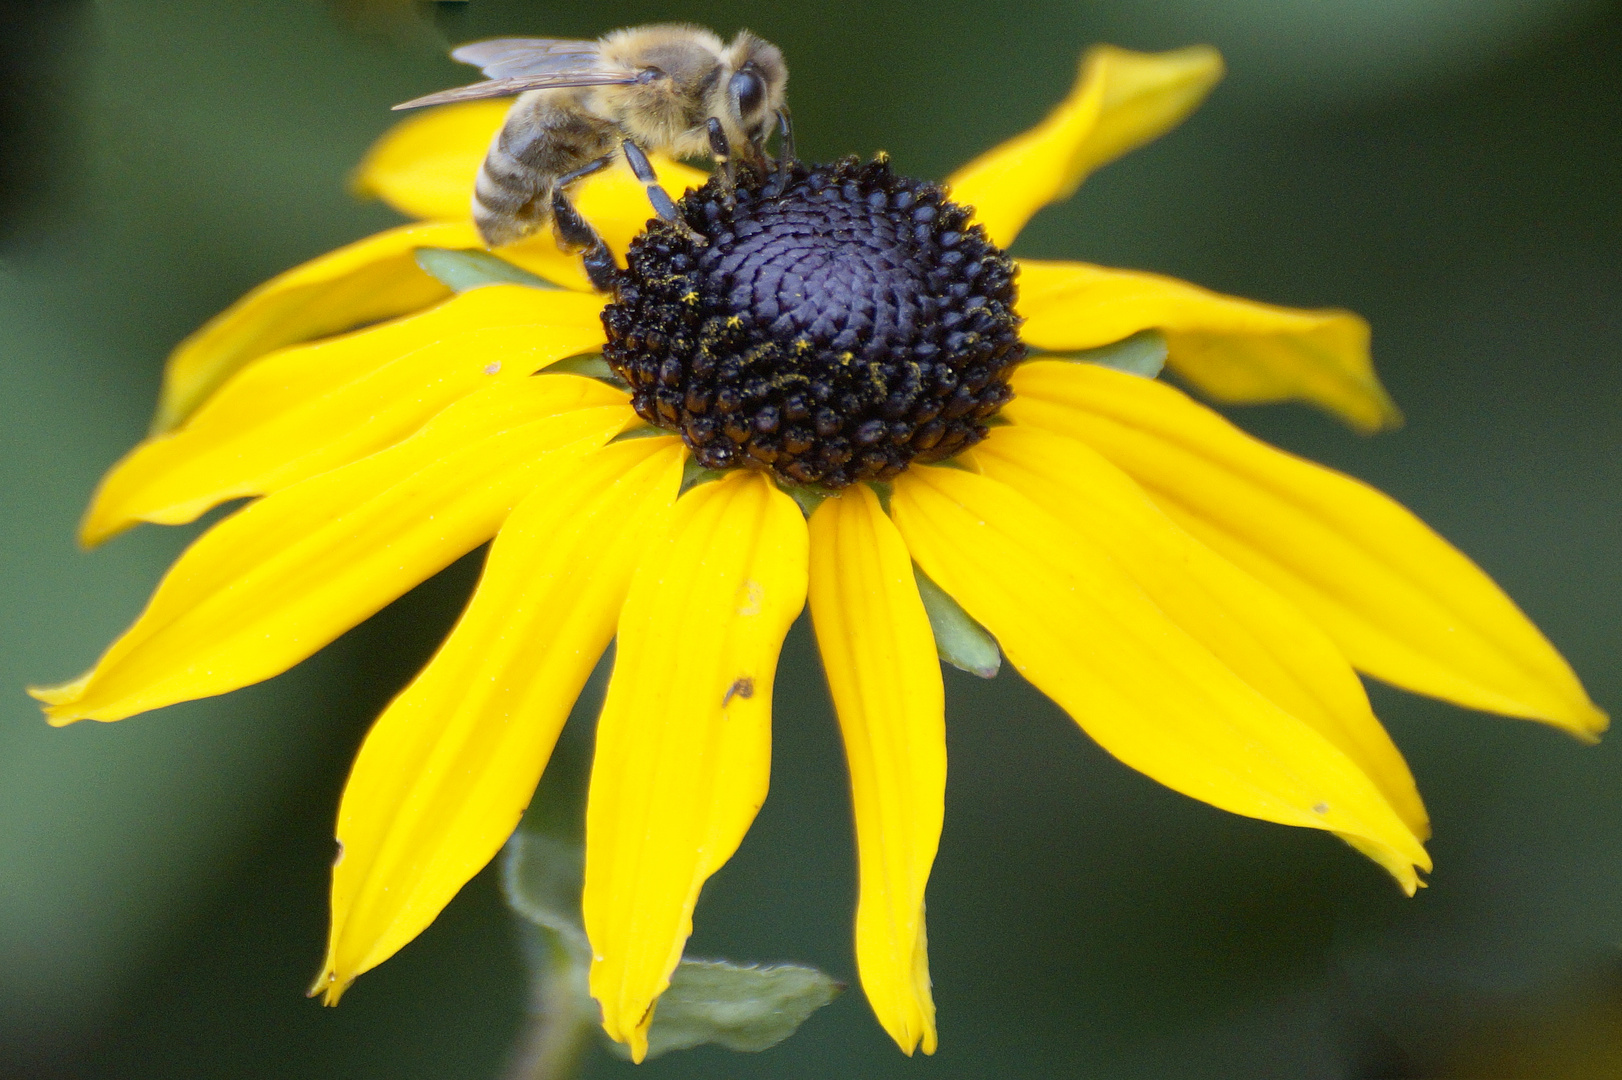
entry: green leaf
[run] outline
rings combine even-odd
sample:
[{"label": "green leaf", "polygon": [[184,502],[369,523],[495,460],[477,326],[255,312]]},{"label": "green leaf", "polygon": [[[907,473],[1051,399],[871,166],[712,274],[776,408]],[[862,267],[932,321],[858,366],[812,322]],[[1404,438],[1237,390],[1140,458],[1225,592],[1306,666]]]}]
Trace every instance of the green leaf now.
[{"label": "green leaf", "polygon": [[520,828],[508,842],[502,866],[502,887],[511,910],[529,922],[551,933],[559,946],[584,963],[589,962],[590,949],[582,923],[580,905],[583,877],[583,850],[578,842],[546,833]]},{"label": "green leaf", "polygon": [[[844,987],[816,968],[797,965],[750,966],[718,961],[683,960],[673,973],[670,986],[658,1000],[649,1032],[648,1059],[672,1051],[712,1043],[737,1051],[752,1052],[766,1049],[788,1038],[817,1010],[829,1003]],[[620,1057],[629,1057],[625,1046],[613,1045]]]},{"label": "green leaf", "polygon": [[1000,650],[995,639],[915,564],[914,572],[920,594],[931,624],[939,657],[952,666],[982,678],[992,678],[999,672],[1001,659]]},{"label": "green leaf", "polygon": [[1159,330],[1147,329],[1105,346],[1080,352],[1061,358],[1077,362],[1097,364],[1148,378],[1154,378],[1161,372],[1167,359],[1168,349],[1165,335]]},{"label": "green leaf", "polygon": [[[522,942],[531,978],[530,1016],[516,1058],[524,1067],[510,1075],[563,1080],[578,1073],[582,1048],[593,1030],[601,1035],[599,1007],[588,992],[592,954],[580,914],[583,873],[583,810],[591,753],[576,732],[566,729],[525,816],[506,846],[501,865],[501,881],[507,904],[522,919]],[[672,975],[671,985],[659,999],[649,1036],[650,1057],[711,1042],[738,1051],[759,1051],[784,1040],[843,987],[816,968],[797,965],[752,966],[720,961],[683,960]],[[622,1058],[629,1054],[621,1044],[609,1044]]]},{"label": "green leaf", "polygon": [[512,284],[541,289],[558,289],[555,285],[524,269],[488,252],[476,249],[449,249],[430,247],[415,248],[415,258],[420,268],[456,292],[461,293],[487,285]]}]

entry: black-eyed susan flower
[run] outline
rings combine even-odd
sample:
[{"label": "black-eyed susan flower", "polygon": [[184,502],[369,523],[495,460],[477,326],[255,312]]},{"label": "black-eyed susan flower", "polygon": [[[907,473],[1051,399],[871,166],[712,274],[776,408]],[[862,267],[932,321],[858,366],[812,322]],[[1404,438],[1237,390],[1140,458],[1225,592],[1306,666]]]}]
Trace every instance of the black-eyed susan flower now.
[{"label": "black-eyed susan flower", "polygon": [[[1540,720],[1590,739],[1607,724],[1562,658],[1487,576],[1406,510],[1358,481],[1268,447],[1166,383],[1074,357],[1154,330],[1180,378],[1221,401],[1310,400],[1371,431],[1395,418],[1370,366],[1366,324],[1346,311],[1295,311],[1222,296],[1150,274],[1009,258],[1003,252],[1037,208],[1071,193],[1090,170],[1170,128],[1199,102],[1221,71],[1209,49],[1150,56],[1100,48],[1087,55],[1075,90],[1046,121],[933,186],[854,160],[746,180],[733,202],[691,169],[660,163],[690,231],[652,223],[641,187],[625,172],[586,181],[577,204],[628,263],[612,298],[590,293],[578,264],[543,237],[501,252],[552,287],[496,283],[457,294],[418,267],[419,250],[477,247],[467,208],[475,170],[503,109],[486,103],[446,108],[397,126],[361,166],[358,185],[419,219],[304,265],[251,293],[176,350],[153,435],[110,472],[85,518],[83,538],[93,544],[139,521],[182,523],[231,498],[255,499],[205,532],[175,564],[136,623],[82,679],[36,692],[54,723],[110,719],[239,687],[284,671],[415,584],[494,537],[476,594],[437,655],[376,722],[357,759],[341,804],[324,990],[329,1001],[419,933],[503,844],[524,811],[570,707],[611,640],[618,646],[598,729],[588,803],[584,915],[604,1028],[641,1058],[653,1009],[683,951],[700,887],[738,846],[767,792],[773,671],[787,628],[808,603],[847,751],[860,863],[855,956],[874,1013],[905,1051],[936,1046],[922,902],[941,827],[946,762],[935,608],[984,627],[1016,668],[1112,754],[1167,786],[1238,814],[1333,832],[1375,860],[1411,893],[1428,867],[1426,815],[1402,757],[1374,716],[1355,671],[1477,709]],[[573,358],[601,352],[606,380]]]}]

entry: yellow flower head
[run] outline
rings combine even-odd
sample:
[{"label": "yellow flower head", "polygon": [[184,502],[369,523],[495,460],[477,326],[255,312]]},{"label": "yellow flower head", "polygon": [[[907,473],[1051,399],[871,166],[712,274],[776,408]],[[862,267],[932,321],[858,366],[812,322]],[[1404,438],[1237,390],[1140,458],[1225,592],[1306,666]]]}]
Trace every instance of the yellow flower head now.
[{"label": "yellow flower head", "polygon": [[[795,168],[787,185],[756,177],[727,205],[708,186],[681,201],[692,236],[648,221],[646,193],[625,169],[583,182],[577,206],[629,265],[611,299],[590,291],[578,262],[544,236],[501,251],[538,280],[453,291],[418,266],[420,250],[478,248],[468,209],[473,178],[504,105],[452,105],[399,124],[362,163],[356,185],[419,219],[313,261],[260,287],[182,344],[171,359],[154,435],[111,470],[84,519],[83,539],[94,544],[137,522],[183,523],[235,497],[256,500],[212,527],[176,562],[135,624],[82,679],[36,692],[53,723],[109,719],[244,686],[282,672],[463,554],[494,538],[476,594],[438,654],[378,719],[359,753],[341,804],[324,991],[329,1001],[416,936],[504,843],[524,811],[575,698],[612,640],[618,650],[597,733],[587,812],[584,913],[605,1029],[641,1059],[654,1006],[681,956],[701,886],[735,851],[767,793],[773,676],[782,640],[807,600],[848,755],[860,862],[855,957],[876,1017],[906,1052],[935,1047],[923,899],[941,828],[946,761],[937,637],[950,617],[989,633],[1014,666],[1119,759],[1176,790],[1239,814],[1333,832],[1378,862],[1410,893],[1428,868],[1426,815],[1403,759],[1373,714],[1355,671],[1474,708],[1545,721],[1590,739],[1607,725],[1563,659],[1485,574],[1403,508],[1367,485],[1261,444],[1168,384],[1073,356],[1153,331],[1180,378],[1221,401],[1310,400],[1371,431],[1397,419],[1371,368],[1366,324],[1346,311],[1295,311],[1222,296],[1151,274],[1006,258],[1003,249],[1040,207],[1070,194],[1089,171],[1177,124],[1220,77],[1220,58],[1203,48],[1150,56],[1101,47],[1085,56],[1076,88],[1045,122],[963,168],[940,188],[894,176],[885,162]],[[658,170],[673,194],[707,178],[668,160]]]}]

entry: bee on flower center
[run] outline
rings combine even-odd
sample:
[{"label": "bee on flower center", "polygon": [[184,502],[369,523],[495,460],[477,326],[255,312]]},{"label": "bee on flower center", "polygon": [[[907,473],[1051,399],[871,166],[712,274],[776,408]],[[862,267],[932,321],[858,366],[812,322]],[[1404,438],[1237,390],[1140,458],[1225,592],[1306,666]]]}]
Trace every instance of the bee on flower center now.
[{"label": "bee on flower center", "polygon": [[661,24],[618,30],[597,40],[505,38],[476,42],[455,49],[452,58],[481,68],[489,80],[419,98],[395,107],[400,109],[519,94],[482,164],[473,195],[473,216],[483,239],[492,246],[515,242],[551,224],[564,248],[583,250],[592,281],[606,292],[614,261],[591,225],[575,211],[566,192],[573,183],[610,165],[622,152],[662,217],[675,220],[673,203],[658,184],[646,154],[657,151],[675,156],[712,155],[729,178],[734,156],[757,166],[765,164],[765,143],[775,129],[782,129],[784,158],[792,158],[792,138],[784,97],[788,74],[780,49],[745,30],[726,43],[708,29],[682,24]]}]

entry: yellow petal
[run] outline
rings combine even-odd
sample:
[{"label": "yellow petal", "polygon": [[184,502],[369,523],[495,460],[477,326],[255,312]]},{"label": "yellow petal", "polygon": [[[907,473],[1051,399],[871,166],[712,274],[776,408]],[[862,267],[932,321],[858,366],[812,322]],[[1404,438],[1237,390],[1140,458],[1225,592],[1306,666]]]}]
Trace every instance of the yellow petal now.
[{"label": "yellow petal", "polygon": [[511,105],[511,100],[481,100],[412,112],[382,135],[367,153],[351,178],[356,194],[379,199],[400,212],[414,218],[460,221],[470,218],[473,184],[480,166]]},{"label": "yellow petal", "polygon": [[1220,55],[1210,47],[1196,46],[1159,54],[1144,54],[1103,45],[1090,49],[1083,57],[1077,82],[1067,98],[1036,127],[1000,145],[958,170],[947,182],[954,200],[973,206],[994,243],[1007,247],[1027,222],[1043,206],[1069,197],[1091,171],[1170,130],[1198,106],[1224,72]]},{"label": "yellow petal", "polygon": [[1108,556],[1006,485],[957,469],[914,467],[896,480],[891,507],[908,547],[921,568],[994,635],[1020,673],[1065,709],[1101,746],[1128,765],[1174,789],[1232,812],[1286,824],[1330,830],[1384,851],[1381,865],[1430,867],[1424,849],[1363,770],[1316,730],[1270,703],[1164,615]]},{"label": "yellow petal", "polygon": [[1018,312],[1026,319],[1020,334],[1029,344],[1048,351],[1083,349],[1108,344],[1147,328],[1166,333],[1169,366],[1203,392],[1221,401],[1251,403],[1298,399],[1319,405],[1365,433],[1399,424],[1402,416],[1377,379],[1370,356],[1368,324],[1348,311],[1291,309],[1220,295],[1172,278],[1076,263],[1020,260]]},{"label": "yellow petal", "polygon": [[[493,286],[470,291],[422,314],[333,339],[287,349],[259,359],[232,379],[181,429],[149,439],[119,462],[102,482],[81,527],[81,541],[93,545],[139,521],[173,524],[188,522],[221,501],[272,492],[395,443],[451,403],[489,384],[522,380],[545,365],[601,346],[600,301],[588,295],[511,286]],[[584,404],[609,404],[625,396],[586,379],[551,383],[558,411]]]},{"label": "yellow petal", "polygon": [[1357,668],[1395,685],[1483,710],[1546,721],[1589,739],[1606,727],[1606,715],[1593,705],[1564,659],[1486,574],[1403,507],[1364,483],[1261,443],[1167,385],[1094,366],[1047,361],[1024,364],[1011,381],[1017,395],[1006,411],[1015,421],[1067,434],[1093,446],[1140,483],[1169,514],[1197,537],[1287,597],[1332,638]]},{"label": "yellow petal", "polygon": [[675,439],[649,438],[613,444],[581,457],[555,453],[534,477],[536,490],[518,506],[497,535],[472,602],[432,661],[383,713],[367,736],[346,785],[336,833],[343,855],[333,870],[331,934],[324,974],[317,984],[332,1005],[352,978],[380,964],[424,929],[455,894],[501,848],[528,803],[570,708],[612,636],[632,572],[650,537],[661,534],[679,484],[685,452]]},{"label": "yellow petal", "polygon": [[635,575],[620,621],[615,666],[599,724],[587,812],[584,918],[594,955],[590,991],[602,1006],[605,1031],[642,1060],[655,1003],[681,956],[700,887],[735,851],[766,795],[770,760],[770,709],[775,666],[783,637],[804,604],[807,584],[807,534],[798,506],[759,474],[741,472],[694,488],[678,501],[668,533],[654,545]]},{"label": "yellow petal", "polygon": [[[396,125],[375,144],[356,173],[355,186],[361,194],[375,196],[409,216],[463,222],[470,218],[474,182],[493,136],[500,127],[510,102],[470,102],[424,111]],[[571,198],[616,254],[623,256],[631,238],[641,231],[653,213],[644,188],[621,159],[613,167],[586,179],[570,189]],[[590,290],[577,254],[560,252],[550,231],[502,249],[502,256],[549,280],[580,290]],[[651,155],[651,160],[664,190],[678,200],[687,188],[702,186],[708,174],[660,155]]]},{"label": "yellow petal", "polygon": [[448,288],[416,266],[414,250],[423,246],[463,248],[479,245],[470,222],[407,225],[382,232],[307,262],[260,285],[184,340],[169,357],[153,429],[158,434],[179,425],[223,382],[255,358],[276,349],[424,308],[450,295]]},{"label": "yellow petal", "polygon": [[931,628],[917,588],[906,546],[867,485],[859,485],[823,502],[810,519],[810,603],[818,644],[842,731],[850,774],[860,862],[860,892],[856,921],[856,955],[863,987],[881,1024],[909,1056],[921,1041],[925,1054],[936,1050],[936,1033],[927,958],[923,897],[942,827],[946,770],[943,686]]},{"label": "yellow petal", "polygon": [[1408,826],[1420,839],[1428,836],[1428,821],[1409,768],[1371,709],[1361,682],[1334,643],[1290,602],[1189,535],[1158,510],[1139,486],[1095,451],[1075,440],[1035,428],[1011,426],[996,429],[965,458],[983,474],[1011,486],[1107,553],[1171,619],[1265,697],[1315,729],[1352,760],[1374,781]]},{"label": "yellow petal", "polygon": [[575,444],[579,452],[607,441],[635,415],[623,404],[547,416],[541,379],[490,388],[452,407],[416,435],[391,448],[270,495],[222,521],[197,540],[172,567],[138,620],[75,688],[73,698],[47,705],[46,712],[54,724],[83,719],[114,720],[172,703],[226,692],[280,673],[491,536],[525,491],[548,452]]}]

